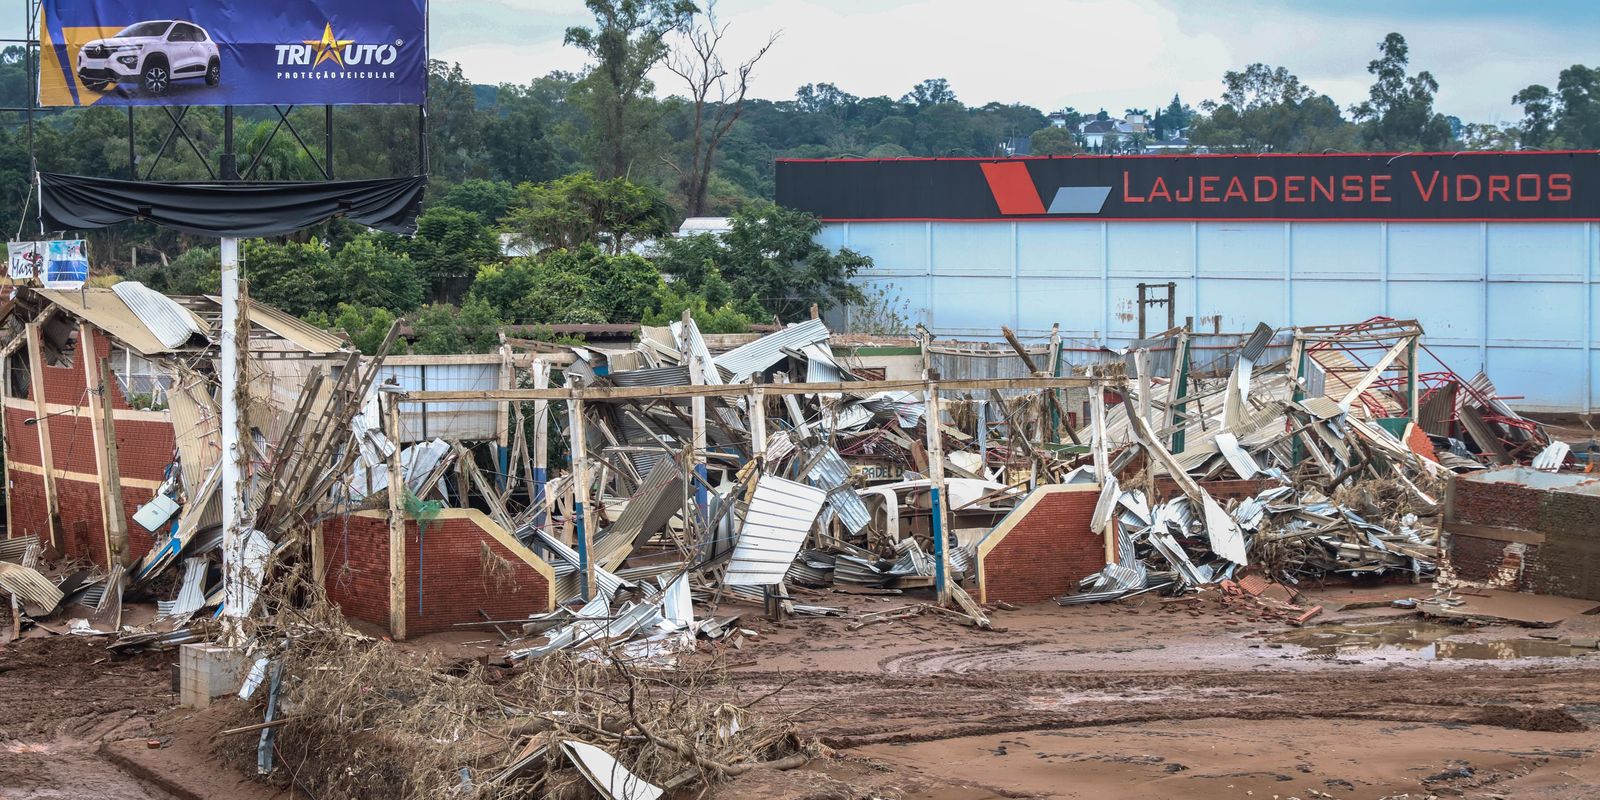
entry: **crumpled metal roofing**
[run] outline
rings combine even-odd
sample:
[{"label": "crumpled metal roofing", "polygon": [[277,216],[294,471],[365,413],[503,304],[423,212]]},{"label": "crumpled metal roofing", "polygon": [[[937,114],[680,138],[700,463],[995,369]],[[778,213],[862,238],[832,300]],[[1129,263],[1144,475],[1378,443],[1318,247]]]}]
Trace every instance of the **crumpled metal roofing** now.
[{"label": "crumpled metal roofing", "polygon": [[153,334],[169,348],[182,347],[193,336],[208,337],[210,332],[208,326],[191,311],[164,295],[151,289],[136,281],[122,281],[112,286],[112,290]]},{"label": "crumpled metal roofing", "polygon": [[120,344],[145,357],[151,357],[170,352],[172,348],[163,342],[116,293],[108,289],[87,289],[80,291],[64,291],[37,289],[38,294],[74,316],[86,321],[118,340]]},{"label": "crumpled metal roofing", "polygon": [[870,513],[863,502],[850,485],[850,468],[836,449],[824,444],[806,453],[806,458],[813,463],[806,475],[802,476],[806,482],[827,492],[827,504],[852,534],[859,534],[871,521]]},{"label": "crumpled metal roofing", "polygon": [[804,322],[792,324],[780,331],[768,335],[723,354],[714,360],[717,366],[728,370],[732,375],[731,383],[748,382],[751,373],[762,372],[778,363],[784,358],[783,349],[801,350],[809,345],[827,343],[830,333],[821,320],[812,319]]},{"label": "crumpled metal roofing", "polygon": [[726,585],[762,586],[781,583],[806,538],[827,496],[823,490],[766,474],[758,480],[724,578]]}]

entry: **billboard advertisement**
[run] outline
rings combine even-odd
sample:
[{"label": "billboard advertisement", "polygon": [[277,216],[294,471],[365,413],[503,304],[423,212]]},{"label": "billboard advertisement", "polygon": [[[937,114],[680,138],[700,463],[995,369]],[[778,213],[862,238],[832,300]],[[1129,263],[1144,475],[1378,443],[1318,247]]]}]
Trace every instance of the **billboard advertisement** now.
[{"label": "billboard advertisement", "polygon": [[219,0],[42,0],[39,101],[42,106],[372,104],[421,104],[425,98],[427,55],[426,0],[278,0],[248,3]]},{"label": "billboard advertisement", "polygon": [[1008,158],[778,160],[775,197],[780,205],[812,213],[825,220],[920,220],[1115,219],[1138,220],[1455,220],[1592,221],[1600,218],[1600,152],[1465,152],[1449,154],[1207,155],[1170,156],[1076,156]]}]

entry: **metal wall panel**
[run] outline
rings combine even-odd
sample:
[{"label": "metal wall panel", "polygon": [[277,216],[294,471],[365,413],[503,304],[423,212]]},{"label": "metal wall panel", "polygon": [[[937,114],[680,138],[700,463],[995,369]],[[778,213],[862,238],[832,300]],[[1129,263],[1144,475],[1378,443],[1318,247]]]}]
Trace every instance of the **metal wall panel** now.
[{"label": "metal wall panel", "polygon": [[[826,224],[822,240],[849,246],[875,259],[860,281],[904,299],[912,317],[945,338],[995,338],[1002,323],[1035,340],[1060,322],[1064,339],[1124,345],[1137,331],[1136,284],[1176,282],[1177,318],[1194,317],[1198,331],[1246,332],[1261,320],[1273,325],[1342,323],[1380,315],[1421,320],[1431,348],[1464,377],[1486,368],[1514,407],[1526,410],[1590,412],[1600,397],[1600,329],[1594,313],[1600,302],[1600,224],[1499,222],[1122,222],[1049,220],[1005,222],[859,222]],[[1149,329],[1158,331],[1166,322],[1164,309],[1151,308]],[[1069,362],[1087,357],[1083,347],[1067,354]]]},{"label": "metal wall panel", "polygon": [[[486,441],[501,439],[496,404],[488,402],[433,403],[423,404],[402,402],[400,408],[400,422],[404,441],[408,443],[433,439]],[[486,390],[499,388],[500,365],[498,355],[493,362],[477,364],[385,364],[380,368],[377,380],[381,384],[393,377],[402,388],[414,391]]]}]

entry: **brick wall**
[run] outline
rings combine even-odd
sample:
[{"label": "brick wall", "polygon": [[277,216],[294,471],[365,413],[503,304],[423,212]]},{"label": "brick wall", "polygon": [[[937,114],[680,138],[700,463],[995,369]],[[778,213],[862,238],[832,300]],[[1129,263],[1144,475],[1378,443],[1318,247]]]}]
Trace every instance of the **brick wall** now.
[{"label": "brick wall", "polygon": [[1101,490],[1098,485],[1048,485],[1033,492],[986,537],[979,547],[979,594],[983,602],[1003,601],[1017,603],[1042,602],[1061,595],[1076,592],[1078,581],[1104,567],[1104,539],[1088,528]]},{"label": "brick wall", "polygon": [[[61,553],[107,567],[104,528],[101,516],[96,449],[91,424],[84,364],[80,354],[70,367],[42,366],[45,401],[75,407],[77,411],[57,414],[48,420],[60,515]],[[118,419],[114,420],[120,476],[146,485],[122,487],[122,502],[132,558],[140,557],[153,546],[155,536],[132,520],[133,513],[156,494],[150,485],[161,481],[174,456],[175,442],[170,422],[153,419]],[[49,542],[49,524],[43,477],[12,465],[43,466],[36,427],[24,423],[35,414],[31,399],[13,402],[27,407],[4,408],[8,498],[11,510],[10,535],[37,534],[43,542]],[[110,338],[95,330],[92,337],[95,352],[102,359],[110,355]],[[114,380],[108,395],[115,410],[133,411]]]},{"label": "brick wall", "polygon": [[1535,530],[1539,528],[1539,508],[1544,492],[1531,487],[1511,482],[1490,482],[1456,479],[1451,506],[1451,519],[1472,524]]},{"label": "brick wall", "polygon": [[[480,609],[495,619],[518,619],[553,608],[553,570],[480,512],[474,510],[447,509],[428,527],[419,542],[417,523],[406,523],[406,636],[452,630],[459,623],[483,621]],[[384,512],[371,511],[325,521],[323,529],[327,593],[346,615],[388,628],[389,614],[388,526]],[[485,575],[484,547],[511,569],[498,577]]]},{"label": "brick wall", "polygon": [[1513,482],[1487,482],[1457,479],[1454,483],[1446,518],[1456,522],[1527,532],[1513,537],[1524,541],[1509,541],[1509,534],[1484,531],[1480,537],[1469,530],[1448,530],[1443,537],[1444,568],[1452,577],[1511,591],[1600,600],[1600,497],[1583,491],[1544,490]]}]

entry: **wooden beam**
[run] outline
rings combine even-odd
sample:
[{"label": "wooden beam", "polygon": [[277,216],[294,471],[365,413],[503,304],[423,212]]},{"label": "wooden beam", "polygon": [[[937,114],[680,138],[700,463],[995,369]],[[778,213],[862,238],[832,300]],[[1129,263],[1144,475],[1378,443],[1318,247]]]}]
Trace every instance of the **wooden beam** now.
[{"label": "wooden beam", "polygon": [[115,424],[109,387],[113,379],[107,362],[99,357],[91,325],[79,321],[79,356],[84,372],[89,403],[92,438],[94,443],[106,560],[108,570],[120,562],[124,567],[131,566],[126,516],[123,511],[118,451],[115,436]]},{"label": "wooden beam", "polygon": [[396,394],[386,397],[387,433],[393,446],[388,462],[389,586],[390,630],[392,638],[398,641],[406,639],[406,524],[404,514],[404,485],[400,443],[400,399]]},{"label": "wooden beam", "polygon": [[[695,397],[737,397],[746,395],[750,389],[744,384],[695,386],[584,387],[576,390],[581,399],[590,401],[665,399],[685,399]],[[1076,377],[1031,377],[1019,378],[940,380],[940,388],[946,391],[1035,390],[1082,388],[1113,385],[1114,381],[1104,378]],[[544,389],[482,390],[444,390],[409,392],[404,396],[407,403],[513,400],[567,400],[572,396],[569,390],[562,388]],[[779,396],[833,393],[870,394],[885,391],[926,391],[925,380],[895,380],[773,384],[766,386],[766,393]]]},{"label": "wooden beam", "polygon": [[50,545],[59,552],[63,552],[59,528],[59,501],[55,482],[53,456],[51,446],[50,423],[45,396],[44,370],[46,366],[42,351],[41,328],[44,322],[36,321],[27,324],[25,332],[29,354],[31,392],[35,407],[35,426],[41,458],[42,476],[45,490],[48,532]]}]

